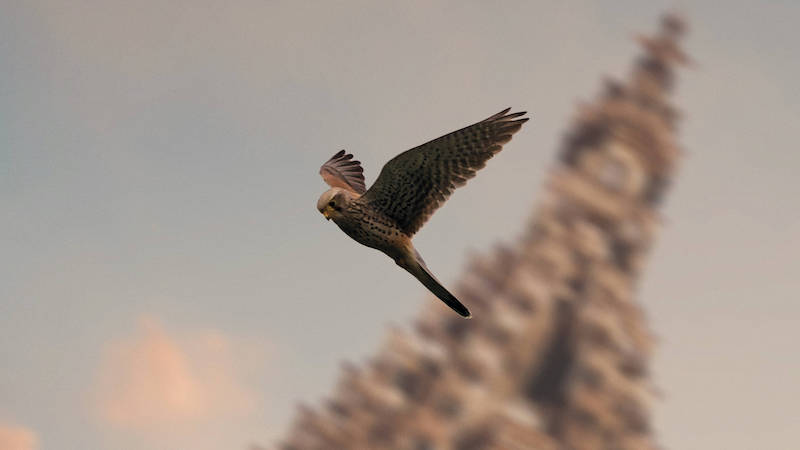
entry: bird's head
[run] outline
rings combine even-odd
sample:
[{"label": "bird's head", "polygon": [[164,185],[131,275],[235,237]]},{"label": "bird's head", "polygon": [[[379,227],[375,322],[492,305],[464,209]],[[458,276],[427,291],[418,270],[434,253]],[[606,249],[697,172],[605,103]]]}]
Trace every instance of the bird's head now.
[{"label": "bird's head", "polygon": [[323,193],[320,197],[317,203],[317,208],[324,217],[328,220],[334,219],[334,221],[342,216],[344,209],[353,196],[345,189],[335,187]]}]

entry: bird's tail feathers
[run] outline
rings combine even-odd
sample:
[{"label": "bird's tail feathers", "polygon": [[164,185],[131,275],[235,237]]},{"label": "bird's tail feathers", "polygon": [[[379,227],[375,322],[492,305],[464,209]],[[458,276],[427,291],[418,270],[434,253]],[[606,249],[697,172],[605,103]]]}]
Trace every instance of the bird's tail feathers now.
[{"label": "bird's tail feathers", "polygon": [[464,318],[471,318],[471,314],[467,307],[464,305],[439,282],[427,267],[424,261],[415,249],[415,261],[412,267],[403,267],[413,275],[427,288],[442,301],[448,306]]}]

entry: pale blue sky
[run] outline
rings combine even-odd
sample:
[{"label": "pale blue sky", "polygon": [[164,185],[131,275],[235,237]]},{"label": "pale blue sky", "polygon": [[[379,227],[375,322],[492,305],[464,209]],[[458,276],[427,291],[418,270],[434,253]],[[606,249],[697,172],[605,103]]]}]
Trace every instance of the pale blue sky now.
[{"label": "pale blue sky", "polygon": [[[280,434],[298,400],[313,402],[330,390],[342,359],[359,360],[377,348],[387,323],[406,323],[428,299],[421,286],[381,254],[354,244],[313,208],[325,186],[316,174],[320,164],[341,147],[350,150],[364,163],[368,185],[386,160],[401,151],[510,106],[528,111],[533,118],[499,157],[442,208],[416,238],[418,249],[446,285],[456,278],[468,253],[517,237],[530,213],[577,100],[591,99],[598,91],[602,74],[625,75],[638,50],[630,37],[654,30],[658,14],[672,2],[469,2],[410,2],[378,5],[371,2],[173,1],[0,1],[0,303],[0,422],[25,426],[37,435],[42,449],[242,448],[249,442],[266,442]],[[800,277],[796,254],[800,253],[796,130],[800,122],[799,3],[789,2],[700,2],[684,8],[693,26],[685,46],[698,66],[681,73],[675,103],[687,114],[679,135],[687,153],[666,206],[666,223],[647,270],[640,296],[660,343],[653,373],[666,398],[654,406],[660,440],[669,448],[784,448],[797,440],[800,365],[797,354]],[[153,318],[178,342],[210,330],[229,339],[232,377],[253,395],[253,405],[238,415],[210,415],[204,425],[166,432],[139,427],[123,429],[97,414],[95,384],[109,344],[136,338],[142,317]]]}]

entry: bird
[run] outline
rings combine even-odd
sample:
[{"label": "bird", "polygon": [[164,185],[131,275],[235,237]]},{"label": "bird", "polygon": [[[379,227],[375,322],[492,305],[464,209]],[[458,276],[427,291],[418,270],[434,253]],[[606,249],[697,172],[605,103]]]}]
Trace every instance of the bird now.
[{"label": "bird", "polygon": [[483,120],[435,139],[399,154],[385,164],[371,187],[366,189],[362,164],[344,150],[340,150],[321,166],[319,173],[330,188],[319,197],[316,208],[327,220],[331,220],[346,234],[359,243],[382,252],[417,279],[438,298],[463,318],[472,318],[469,309],[444,287],[432,273],[412,243],[412,238],[431,216],[450,196],[455,189],[463,185],[496,154],[501,151],[504,146],[529,118],[523,117],[527,112],[510,112],[510,107]]}]

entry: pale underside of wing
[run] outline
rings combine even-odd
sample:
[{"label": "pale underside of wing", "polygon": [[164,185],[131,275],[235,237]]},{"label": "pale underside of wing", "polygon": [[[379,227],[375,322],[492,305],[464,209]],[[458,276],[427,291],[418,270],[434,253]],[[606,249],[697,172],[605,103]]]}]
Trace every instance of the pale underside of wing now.
[{"label": "pale underside of wing", "polygon": [[332,187],[337,187],[346,189],[360,195],[365,193],[366,189],[363,173],[363,169],[359,161],[353,159],[353,155],[345,153],[345,150],[341,150],[320,167],[320,174],[325,182]]},{"label": "pale underside of wing", "polygon": [[522,118],[525,112],[509,113],[509,108],[482,121],[438,138],[400,154],[384,165],[376,181],[361,199],[377,210],[394,219],[406,235],[412,236],[447,199],[457,187],[461,186],[486,164],[487,160],[499,152],[502,148],[529,118]]}]

